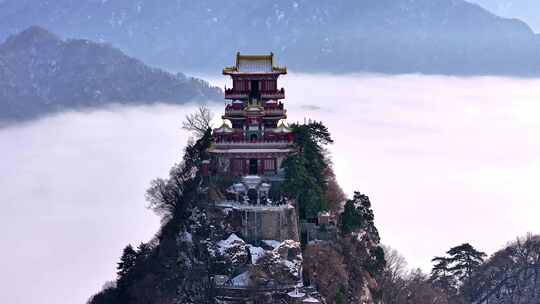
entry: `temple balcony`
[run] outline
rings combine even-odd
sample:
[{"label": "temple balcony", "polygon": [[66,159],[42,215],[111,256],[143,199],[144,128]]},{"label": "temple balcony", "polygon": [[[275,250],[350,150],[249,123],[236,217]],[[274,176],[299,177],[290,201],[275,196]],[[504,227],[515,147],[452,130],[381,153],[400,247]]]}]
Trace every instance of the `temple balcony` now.
[{"label": "temple balcony", "polygon": [[279,141],[225,141],[215,142],[213,146],[218,149],[228,149],[226,150],[235,149],[284,149],[289,148],[293,145],[293,141],[284,140]]},{"label": "temple balcony", "polygon": [[[225,99],[245,99],[249,98],[250,94],[250,91],[242,91],[232,88],[227,88],[229,89],[225,89]],[[260,91],[260,97],[263,99],[284,99],[285,97],[285,90],[286,89],[282,88],[280,90],[266,91]]]},{"label": "temple balcony", "polygon": [[264,111],[265,115],[274,116],[279,116],[281,117],[286,116],[287,110],[283,109],[265,109]]},{"label": "temple balcony", "polygon": [[[278,118],[285,118],[286,116],[287,110],[282,108],[277,108],[279,107],[273,108],[265,107],[263,112],[260,114],[265,115],[271,116],[273,117],[278,116]],[[223,118],[227,119],[231,117],[246,116],[247,114],[246,110],[240,109],[235,109],[232,107],[227,107],[225,110],[225,114]]]},{"label": "temple balcony", "polygon": [[249,96],[249,92],[247,91],[239,91],[232,89],[226,89],[225,92],[225,99],[247,99]]},{"label": "temple balcony", "polygon": [[225,111],[225,116],[241,116],[245,115],[245,111],[242,109],[226,108]]},{"label": "temple balcony", "polygon": [[266,99],[284,99],[285,97],[285,92],[284,88],[279,89],[281,90],[266,92],[261,92],[261,98]]}]

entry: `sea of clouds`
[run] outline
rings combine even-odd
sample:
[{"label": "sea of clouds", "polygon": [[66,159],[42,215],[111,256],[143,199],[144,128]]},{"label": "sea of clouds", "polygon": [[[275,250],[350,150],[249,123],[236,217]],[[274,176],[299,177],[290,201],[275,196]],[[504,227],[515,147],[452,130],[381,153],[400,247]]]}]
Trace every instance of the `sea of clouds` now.
[{"label": "sea of clouds", "polygon": [[[538,186],[540,173],[540,80],[485,77],[466,78],[412,75],[396,76],[372,75],[292,75],[281,81],[286,88],[289,123],[306,119],[322,120],[329,128],[336,142],[330,147],[338,179],[348,194],[359,191],[370,196],[383,243],[398,249],[408,259],[410,267],[421,267],[428,271],[432,256],[443,254],[451,246],[466,242],[491,253],[516,237],[529,232],[540,233]],[[68,112],[32,122],[0,129],[0,228],[3,233],[0,266],[4,274],[0,280],[0,303],[83,303],[107,281],[114,279],[116,263],[124,246],[149,240],[159,228],[159,218],[145,208],[144,193],[153,178],[166,176],[170,167],[181,159],[182,150],[189,136],[181,127],[182,118],[195,109],[195,105],[181,106],[158,105],[142,107],[114,107],[87,112]],[[211,105],[217,118],[223,110],[223,101]],[[214,79],[214,83],[223,85],[223,79]]]}]

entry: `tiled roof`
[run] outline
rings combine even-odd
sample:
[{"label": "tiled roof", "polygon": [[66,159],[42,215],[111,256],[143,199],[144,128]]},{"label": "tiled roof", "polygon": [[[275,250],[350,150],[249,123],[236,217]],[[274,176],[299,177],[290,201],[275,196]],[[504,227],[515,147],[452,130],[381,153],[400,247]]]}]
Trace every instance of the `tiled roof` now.
[{"label": "tiled roof", "polygon": [[238,67],[238,72],[251,73],[270,73],[273,71],[272,62],[271,58],[261,60],[257,59],[242,58],[239,60]]},{"label": "tiled roof", "polygon": [[272,52],[268,55],[242,55],[239,53],[237,53],[236,60],[236,65],[231,67],[226,67],[223,71],[224,74],[240,74],[244,73],[248,74],[273,73],[286,74],[288,70],[284,67],[279,67],[274,64],[274,56]]}]

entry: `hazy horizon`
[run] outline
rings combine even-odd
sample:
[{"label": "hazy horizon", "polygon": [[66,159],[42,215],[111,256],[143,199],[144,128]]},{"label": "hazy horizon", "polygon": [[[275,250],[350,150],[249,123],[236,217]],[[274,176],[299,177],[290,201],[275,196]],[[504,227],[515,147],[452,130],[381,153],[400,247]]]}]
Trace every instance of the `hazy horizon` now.
[{"label": "hazy horizon", "polygon": [[[421,267],[428,272],[432,256],[442,254],[452,246],[467,242],[491,254],[511,240],[528,232],[540,233],[540,223],[535,219],[540,209],[536,197],[536,181],[540,178],[540,123],[537,118],[540,113],[540,79],[518,79],[494,77],[463,77],[404,75],[398,76],[376,75],[306,75],[290,73],[280,84],[287,89],[288,122],[302,121],[306,118],[322,120],[329,128],[336,143],[331,148],[337,178],[350,197],[355,189],[370,196],[383,243],[395,248],[405,256],[411,267]],[[70,303],[85,301],[107,281],[115,279],[115,268],[123,246],[149,240],[158,230],[160,219],[145,208],[144,193],[151,179],[166,176],[170,167],[181,158],[181,152],[189,136],[180,126],[185,114],[192,112],[195,106],[158,106],[116,107],[85,112],[67,112],[20,125],[0,129],[0,142],[7,144],[0,154],[0,186],[4,203],[0,227],[8,232],[0,264],[6,274],[0,283],[8,291],[0,295],[0,302],[9,303]],[[211,106],[216,118],[223,112],[223,101]],[[226,78],[215,78],[211,82],[222,87]],[[32,286],[32,293],[27,292],[27,286]]]}]

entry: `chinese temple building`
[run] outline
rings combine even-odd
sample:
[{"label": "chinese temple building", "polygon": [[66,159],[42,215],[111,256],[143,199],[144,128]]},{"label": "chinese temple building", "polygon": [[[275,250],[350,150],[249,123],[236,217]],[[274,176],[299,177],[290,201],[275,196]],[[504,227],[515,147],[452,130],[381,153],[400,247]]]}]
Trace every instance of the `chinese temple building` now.
[{"label": "chinese temple building", "polygon": [[235,66],[224,68],[223,74],[232,77],[233,88],[225,88],[225,99],[229,101],[225,108],[223,125],[213,131],[214,143],[209,152],[212,157],[212,174],[231,177],[259,176],[268,181],[278,181],[283,178],[283,174],[280,170],[281,164],[286,157],[294,152],[292,131],[284,124],[287,112],[281,100],[285,98],[285,90],[278,87],[278,77],[287,74],[287,68],[276,66],[273,54],[267,55],[243,55],[237,53]]},{"label": "chinese temple building", "polygon": [[[220,127],[213,130],[213,142],[209,150],[210,159],[203,162],[203,173],[209,182],[207,190],[209,194],[212,210],[209,215],[226,215],[229,232],[235,233],[218,244],[218,252],[227,252],[234,242],[247,243],[249,261],[236,267],[235,272],[223,273],[213,273],[213,286],[216,303],[230,304],[285,303],[321,303],[311,296],[315,291],[306,294],[306,288],[298,287],[302,282],[300,238],[298,218],[294,199],[281,195],[279,185],[285,178],[281,168],[283,161],[296,151],[292,130],[286,126],[287,112],[282,101],[285,97],[285,90],[278,87],[278,77],[287,74],[287,68],[276,66],[273,54],[265,55],[244,55],[237,53],[235,66],[224,68],[223,74],[232,78],[233,87],[225,89],[225,99],[228,100],[223,117],[224,122]],[[257,259],[267,255],[273,257],[273,263],[288,265],[283,271],[289,275],[288,280],[283,280],[270,286],[258,286],[253,279],[258,272]]]}]

